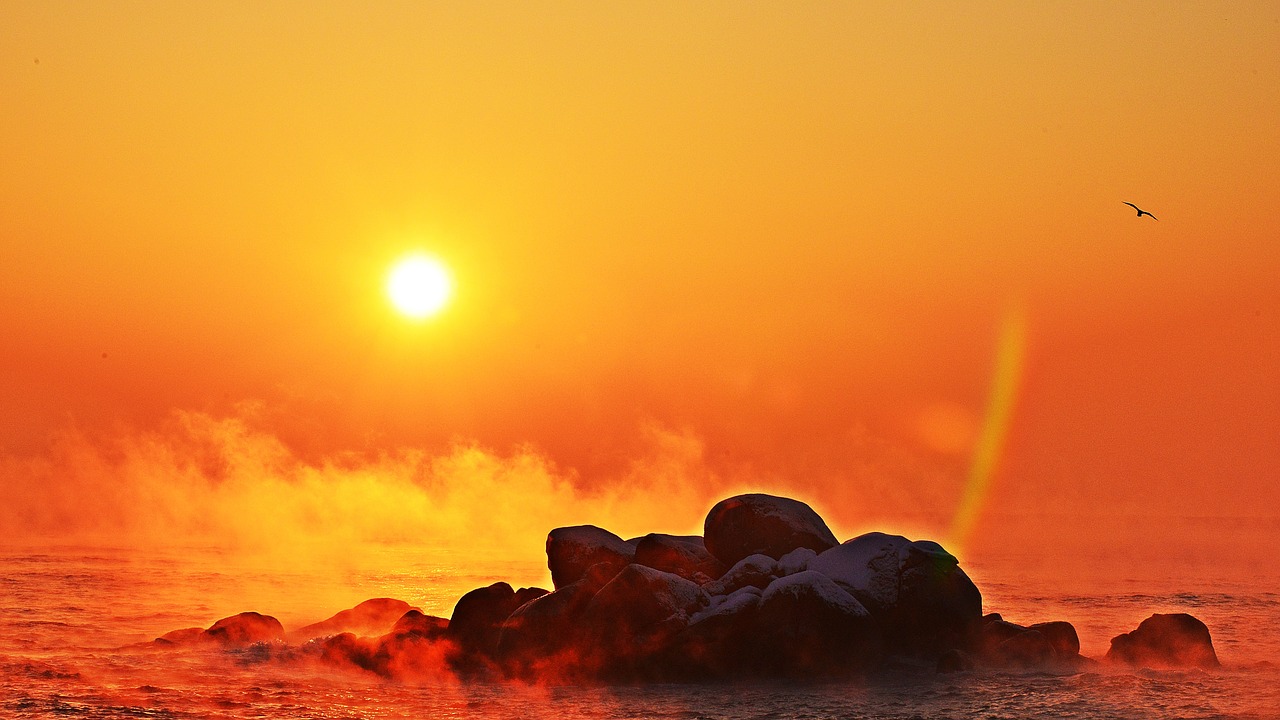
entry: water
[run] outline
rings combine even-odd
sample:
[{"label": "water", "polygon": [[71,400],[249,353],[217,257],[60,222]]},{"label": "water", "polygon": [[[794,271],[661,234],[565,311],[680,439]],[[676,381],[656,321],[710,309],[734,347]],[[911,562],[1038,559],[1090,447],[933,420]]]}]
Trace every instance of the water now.
[{"label": "water", "polygon": [[1224,667],[1216,672],[1101,671],[1070,675],[1001,673],[892,675],[836,684],[755,684],[743,686],[542,687],[513,684],[393,683],[365,674],[316,666],[256,661],[252,653],[205,649],[166,651],[127,649],[170,630],[201,625],[247,609],[277,615],[287,628],[318,620],[370,597],[397,596],[433,614],[448,615],[456,598],[468,589],[502,578],[516,584],[545,583],[545,570],[538,562],[490,560],[463,567],[435,560],[448,554],[406,549],[368,553],[362,565],[283,570],[278,560],[253,565],[209,549],[129,551],[98,548],[0,547],[0,718],[450,718],[1030,718],[1279,718],[1280,670],[1268,663],[1280,652],[1280,596],[1265,577],[1181,573],[1095,585],[1082,581],[1066,588],[1034,573],[1011,578],[1013,562],[999,558],[971,564],[987,607],[1019,622],[1066,618],[1077,625],[1085,655],[1103,655],[1111,638],[1156,611],[1188,611],[1207,622]]}]

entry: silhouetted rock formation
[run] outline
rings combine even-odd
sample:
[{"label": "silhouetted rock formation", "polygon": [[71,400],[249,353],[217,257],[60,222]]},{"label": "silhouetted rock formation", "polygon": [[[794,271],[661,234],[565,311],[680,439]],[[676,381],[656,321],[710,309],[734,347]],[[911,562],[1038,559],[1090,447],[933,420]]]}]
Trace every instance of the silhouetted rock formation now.
[{"label": "silhouetted rock formation", "polygon": [[602,564],[614,575],[633,561],[637,548],[616,535],[596,526],[585,525],[553,529],[549,534],[546,543],[546,551],[554,588],[558,590],[581,579],[592,566]]},{"label": "silhouetted rock formation", "polygon": [[819,553],[837,545],[838,541],[822,519],[805,503],[791,499],[764,494],[745,494],[722,500],[711,509],[704,523],[705,544],[708,551],[726,566],[732,566],[744,558],[759,553],[776,559],[798,548],[807,548]]},{"label": "silhouetted rock formation", "polygon": [[1155,668],[1217,668],[1220,664],[1213,646],[1208,628],[1200,620],[1186,613],[1155,614],[1140,623],[1136,630],[1113,637],[1106,660],[1137,666]]},{"label": "silhouetted rock formation", "polygon": [[[216,642],[247,662],[298,657],[357,668],[390,678],[414,680],[448,674],[470,680],[514,678],[535,682],[681,682],[754,678],[836,678],[892,667],[952,673],[982,670],[1077,672],[1095,662],[1081,656],[1076,628],[1062,620],[1019,626],[994,613],[982,616],[982,595],[955,558],[936,542],[871,531],[839,544],[821,518],[804,502],[752,493],[717,502],[705,519],[706,537],[651,534],[629,541],[591,525],[552,529],[547,538],[547,561],[555,589],[514,588],[502,581],[466,593],[456,603],[450,620],[426,615],[398,600],[374,599],[288,634],[298,647],[279,642],[285,633],[276,619],[251,612],[220,620],[208,629],[178,629],[155,640],[151,648]],[[1191,615],[1153,615],[1132,632],[1114,638],[1108,660],[1149,667],[1217,667],[1207,628]]]},{"label": "silhouetted rock formation", "polygon": [[226,645],[244,645],[283,639],[284,632],[283,627],[276,618],[254,612],[245,612],[215,622],[211,627],[204,631],[204,637]]},{"label": "silhouetted rock formation", "polygon": [[678,536],[654,533],[645,536],[634,541],[635,550],[634,563],[678,575],[683,578],[702,584],[720,576],[726,567],[715,558],[707,549],[701,536]]},{"label": "silhouetted rock formation", "polygon": [[976,652],[975,662],[983,666],[1017,670],[1036,669],[1073,670],[1093,662],[1079,655],[1079,641],[1074,627],[1069,623],[1062,621],[1043,622],[1025,626],[1006,621],[997,613],[983,617],[972,649]]},{"label": "silhouetted rock formation", "polygon": [[376,598],[362,602],[353,608],[341,611],[328,619],[290,631],[285,635],[288,640],[295,642],[344,633],[352,633],[356,635],[380,635],[390,630],[404,614],[413,608],[405,601],[387,598]]},{"label": "silhouetted rock formation", "polygon": [[546,590],[538,588],[522,588],[517,592],[506,582],[497,582],[487,587],[475,589],[463,595],[456,604],[445,633],[457,646],[456,651],[451,654],[450,661],[455,670],[466,675],[474,675],[487,672],[494,669],[492,664],[497,653],[502,625],[517,608],[532,600],[547,594]]}]

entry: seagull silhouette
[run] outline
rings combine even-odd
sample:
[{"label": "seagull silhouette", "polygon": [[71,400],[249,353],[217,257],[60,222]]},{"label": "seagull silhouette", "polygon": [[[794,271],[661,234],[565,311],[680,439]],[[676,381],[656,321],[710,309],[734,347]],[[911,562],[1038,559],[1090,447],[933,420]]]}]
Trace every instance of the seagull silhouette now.
[{"label": "seagull silhouette", "polygon": [[1152,214],[1148,212],[1143,210],[1137,206],[1132,203],[1124,202],[1123,204],[1128,205],[1133,208],[1137,211],[1137,216],[1140,217],[1146,215],[1158,221],[1158,218]]}]

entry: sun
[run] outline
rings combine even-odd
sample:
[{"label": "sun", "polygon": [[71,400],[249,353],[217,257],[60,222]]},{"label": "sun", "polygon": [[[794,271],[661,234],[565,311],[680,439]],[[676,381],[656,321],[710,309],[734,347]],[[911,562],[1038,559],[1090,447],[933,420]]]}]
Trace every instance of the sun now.
[{"label": "sun", "polygon": [[400,260],[392,267],[387,280],[386,290],[391,303],[401,314],[414,319],[424,319],[438,314],[447,304],[452,293],[452,282],[447,268],[438,260],[423,254],[413,254]]}]

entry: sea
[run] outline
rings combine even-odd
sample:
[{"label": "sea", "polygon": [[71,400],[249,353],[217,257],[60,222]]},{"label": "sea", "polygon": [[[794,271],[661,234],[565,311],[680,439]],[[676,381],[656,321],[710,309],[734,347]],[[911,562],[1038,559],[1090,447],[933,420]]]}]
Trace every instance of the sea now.
[{"label": "sea", "polygon": [[[1104,666],[1083,672],[878,673],[855,681],[578,687],[514,683],[394,682],[362,672],[255,659],[244,652],[201,648],[157,652],[144,644],[170,630],[209,624],[247,609],[273,615],[290,628],[317,621],[374,596],[401,598],[431,614],[448,616],[456,599],[469,589],[505,579],[514,586],[546,583],[546,568],[535,559],[473,558],[458,563],[458,553],[407,546],[370,549],[335,563],[292,563],[278,556],[251,561],[215,547],[128,548],[48,542],[0,546],[0,718],[372,719],[377,718],[706,718],[758,719],[883,718],[1275,719],[1280,717],[1280,569],[1264,560],[1243,563],[1212,555],[1181,562],[1151,562],[1126,554],[1128,572],[1078,573],[1067,583],[1055,564],[1033,563],[1026,556],[989,554],[962,563],[984,594],[984,607],[1018,623],[1065,619],[1076,625],[1085,656],[1102,657],[1112,636],[1132,629],[1152,612],[1189,612],[1207,623],[1223,667],[1217,670],[1158,671]],[[1098,551],[1097,563],[1114,562],[1115,548]],[[1272,551],[1254,546],[1248,557],[1265,558]]]}]

